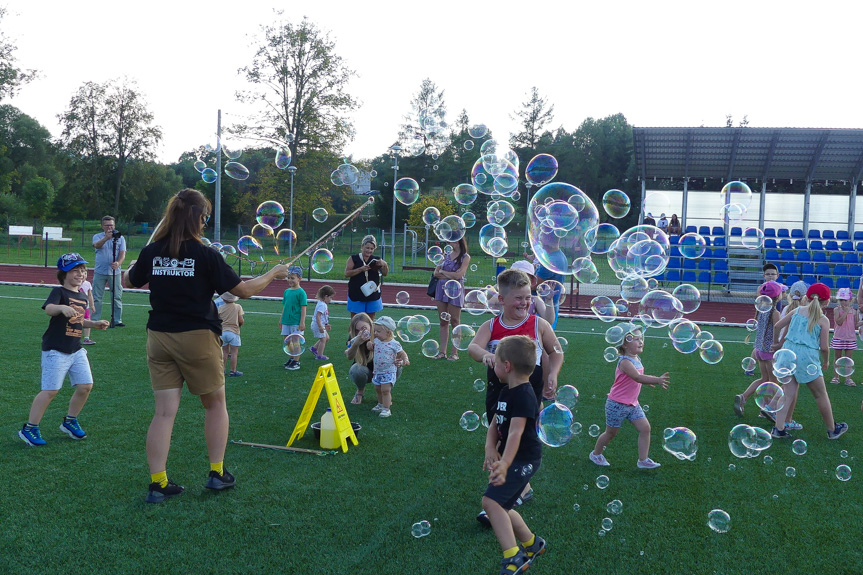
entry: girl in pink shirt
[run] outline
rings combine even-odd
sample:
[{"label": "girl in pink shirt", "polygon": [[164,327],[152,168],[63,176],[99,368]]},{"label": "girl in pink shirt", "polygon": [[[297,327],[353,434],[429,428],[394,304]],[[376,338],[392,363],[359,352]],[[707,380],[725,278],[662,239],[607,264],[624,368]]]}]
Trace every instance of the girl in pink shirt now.
[{"label": "girl in pink shirt", "polygon": [[[837,300],[839,304],[834,310],[834,322],[835,326],[831,346],[835,351],[836,360],[843,357],[851,357],[853,351],[857,349],[857,331],[856,312],[851,306],[852,295],[850,288],[839,288],[837,295]],[[839,373],[835,372],[835,362],[834,365],[834,377],[831,381],[832,384],[839,384],[840,380]],[[852,387],[857,385],[848,375],[845,379],[845,385]]]},{"label": "girl in pink shirt", "polygon": [[637,467],[641,469],[653,469],[661,466],[648,457],[651,428],[644,412],[638,402],[639,393],[643,384],[654,386],[659,385],[664,389],[668,389],[669,381],[668,371],[661,376],[644,375],[644,370],[639,358],[644,348],[644,339],[641,330],[632,324],[624,324],[627,332],[622,343],[618,348],[620,355],[615,374],[615,378],[606,402],[606,430],[597,439],[594,450],[590,455],[590,460],[600,466],[610,466],[603,454],[604,449],[617,434],[624,420],[629,420],[639,433],[638,444],[638,458]]}]

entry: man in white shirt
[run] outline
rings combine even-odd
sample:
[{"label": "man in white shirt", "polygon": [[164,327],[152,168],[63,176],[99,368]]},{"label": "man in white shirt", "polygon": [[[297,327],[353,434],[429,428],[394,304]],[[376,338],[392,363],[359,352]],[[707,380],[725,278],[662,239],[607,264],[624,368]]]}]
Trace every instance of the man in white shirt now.
[{"label": "man in white shirt", "polygon": [[123,291],[121,266],[125,258],[126,252],[126,243],[120,232],[115,229],[115,219],[110,216],[104,216],[101,221],[103,231],[93,236],[92,242],[96,252],[93,285],[93,293],[95,308],[95,312],[91,318],[95,321],[101,319],[103,297],[106,288],[113,291],[112,315],[113,323],[111,327],[124,327],[125,325],[122,321],[122,295]]}]

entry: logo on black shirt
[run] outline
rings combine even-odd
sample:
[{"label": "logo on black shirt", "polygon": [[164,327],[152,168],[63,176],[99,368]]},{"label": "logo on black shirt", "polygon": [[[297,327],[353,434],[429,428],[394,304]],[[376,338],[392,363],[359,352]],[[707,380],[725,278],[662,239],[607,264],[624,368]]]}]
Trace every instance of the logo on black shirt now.
[{"label": "logo on black shirt", "polygon": [[153,258],[152,271],[152,276],[172,276],[195,277],[195,258],[187,258],[183,260],[179,260],[175,258],[163,257],[158,256]]}]

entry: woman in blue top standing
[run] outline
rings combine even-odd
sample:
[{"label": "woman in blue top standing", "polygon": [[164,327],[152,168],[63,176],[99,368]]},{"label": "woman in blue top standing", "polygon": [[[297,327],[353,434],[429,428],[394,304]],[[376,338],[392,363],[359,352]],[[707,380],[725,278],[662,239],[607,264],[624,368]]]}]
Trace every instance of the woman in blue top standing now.
[{"label": "woman in blue top standing", "polygon": [[846,423],[835,423],[830,400],[826,388],[822,368],[826,369],[829,362],[829,338],[830,322],[823,312],[830,302],[830,290],[824,283],[815,283],[807,290],[808,305],[798,307],[795,311],[781,319],[774,327],[774,334],[779,335],[787,325],[787,331],[774,347],[793,351],[796,355],[796,366],[792,373],[790,382],[783,386],[785,394],[785,404],[776,416],[776,423],[772,431],[772,436],[778,438],[791,437],[790,433],[784,429],[787,412],[794,403],[801,383],[808,386],[816,401],[818,409],[827,428],[828,439],[837,439],[849,429]]}]

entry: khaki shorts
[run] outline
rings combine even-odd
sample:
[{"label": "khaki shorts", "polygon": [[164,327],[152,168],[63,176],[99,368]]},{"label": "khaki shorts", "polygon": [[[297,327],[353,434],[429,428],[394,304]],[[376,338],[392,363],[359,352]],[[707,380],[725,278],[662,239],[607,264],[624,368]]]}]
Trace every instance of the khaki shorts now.
[{"label": "khaki shorts", "polygon": [[152,388],[156,390],[182,389],[184,380],[193,395],[204,395],[218,390],[225,385],[224,369],[221,338],[211,330],[202,329],[192,331],[173,333],[148,330],[147,355]]}]

